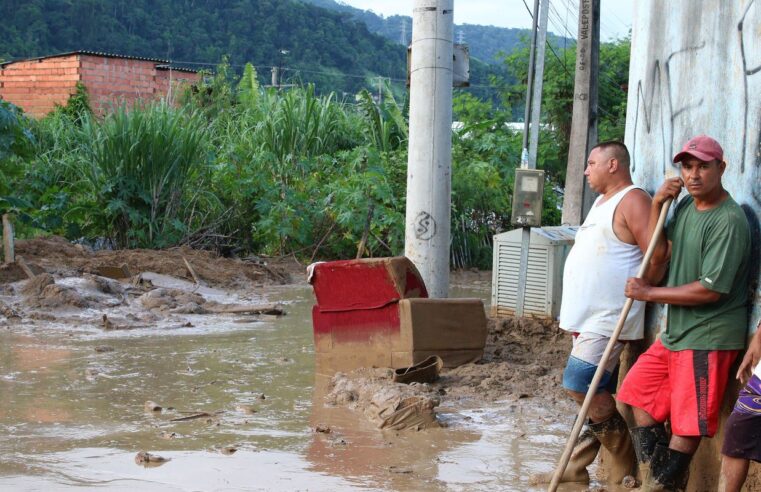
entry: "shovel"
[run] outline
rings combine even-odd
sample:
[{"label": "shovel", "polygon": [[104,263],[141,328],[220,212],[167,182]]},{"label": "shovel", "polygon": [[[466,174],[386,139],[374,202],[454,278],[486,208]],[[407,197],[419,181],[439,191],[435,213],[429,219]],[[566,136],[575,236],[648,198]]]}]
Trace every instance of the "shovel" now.
[{"label": "shovel", "polygon": [[[568,464],[575,443],[585,422],[592,399],[595,394],[614,346],[617,342],[633,303],[633,299],[627,298],[616,326],[603,354],[600,362],[594,375],[572,430],[547,492],[555,492],[562,476]],[[673,199],[669,199],[663,203],[659,217],[651,239],[637,274],[637,278],[642,278],[645,274],[656,245],[661,235],[668,211]]]}]

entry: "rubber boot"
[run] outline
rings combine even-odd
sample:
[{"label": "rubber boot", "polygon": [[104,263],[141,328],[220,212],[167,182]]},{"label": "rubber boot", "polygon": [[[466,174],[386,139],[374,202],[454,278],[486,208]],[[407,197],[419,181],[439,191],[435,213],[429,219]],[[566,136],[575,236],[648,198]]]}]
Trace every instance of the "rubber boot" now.
[{"label": "rubber boot", "polygon": [[608,478],[609,483],[616,484],[621,484],[626,476],[634,476],[636,472],[637,464],[634,448],[627,424],[621,415],[617,411],[610,418],[602,422],[589,424],[590,429],[595,435],[600,443],[610,452],[612,459],[608,467],[609,471]]},{"label": "rubber boot", "polygon": [[663,424],[657,424],[652,426],[635,427],[631,429],[631,435],[637,459],[639,473],[637,478],[643,484],[650,472],[650,463],[657,444],[668,446],[668,435]]},{"label": "rubber boot", "polygon": [[689,467],[692,455],[680,452],[669,448],[661,444],[657,444],[653,454],[650,466],[650,473],[645,479],[640,490],[644,492],[669,491],[670,492],[682,492],[686,490],[689,474]]},{"label": "rubber boot", "polygon": [[[595,459],[601,445],[595,435],[589,428],[585,428],[579,436],[573,449],[567,466],[560,480],[560,483],[581,483],[588,484],[590,480],[589,474],[587,468]],[[529,477],[529,483],[534,485],[551,483],[554,472],[534,474]]]}]

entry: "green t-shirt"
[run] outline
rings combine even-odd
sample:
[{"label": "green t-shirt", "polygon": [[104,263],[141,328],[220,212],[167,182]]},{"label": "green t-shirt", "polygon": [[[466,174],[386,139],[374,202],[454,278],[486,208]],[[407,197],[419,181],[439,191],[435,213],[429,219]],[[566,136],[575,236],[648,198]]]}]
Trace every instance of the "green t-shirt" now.
[{"label": "green t-shirt", "polygon": [[662,345],[673,351],[689,349],[698,350],[739,350],[745,347],[748,319],[747,307],[749,278],[750,234],[746,217],[740,206],[730,197],[711,210],[698,211],[690,195],[679,204],[667,228],[667,234],[672,243],[672,252],[667,285],[671,287],[699,281],[706,288],[722,294],[718,301],[698,306],[668,306],[667,330],[661,334]]}]

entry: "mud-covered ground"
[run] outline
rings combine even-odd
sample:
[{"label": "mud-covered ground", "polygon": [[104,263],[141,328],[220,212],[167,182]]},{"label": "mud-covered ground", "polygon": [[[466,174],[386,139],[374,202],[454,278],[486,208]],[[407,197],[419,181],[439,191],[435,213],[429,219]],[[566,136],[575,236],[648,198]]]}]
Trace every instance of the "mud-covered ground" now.
[{"label": "mud-covered ground", "polygon": [[[210,252],[181,248],[162,250],[94,251],[86,246],[70,243],[59,236],[16,242],[16,252],[36,276],[31,280],[18,264],[0,265],[0,324],[47,321],[100,327],[104,330],[122,330],[154,327],[159,328],[189,326],[192,322],[188,315],[227,314],[243,316],[277,314],[277,307],[262,303],[268,289],[275,284],[304,283],[303,266],[292,258],[271,259],[255,258],[246,260],[220,257]],[[560,386],[561,371],[569,349],[569,340],[552,321],[505,318],[489,320],[489,333],[483,359],[477,363],[443,371],[439,380],[430,386],[421,386],[417,389],[424,392],[433,391],[438,399],[453,405],[458,401],[494,401],[539,398],[547,404],[559,404],[565,408],[568,403]],[[490,280],[489,272],[467,270],[452,273],[452,285],[487,286]],[[391,383],[389,372],[366,373],[360,372],[348,376],[356,380],[388,381],[388,386],[407,393],[407,388]]]},{"label": "mud-covered ground", "polygon": [[[273,260],[257,257],[246,259],[224,258],[210,252],[181,247],[164,250],[106,250],[94,251],[87,246],[71,243],[62,237],[44,237],[31,240],[16,241],[15,254],[21,256],[35,273],[46,272],[59,276],[77,276],[85,273],[98,274],[104,269],[124,271],[127,278],[145,272],[153,272],[185,279],[190,281],[194,280],[183,259],[188,261],[198,278],[211,286],[233,289],[244,289],[276,283],[288,283],[291,279],[287,269],[293,270],[294,262],[286,259]],[[26,275],[18,264],[0,265],[0,284],[26,279]],[[276,267],[273,262],[283,264]]]},{"label": "mud-covered ground", "polygon": [[[406,385],[394,383],[389,368],[366,368],[336,375],[323,383],[313,374],[310,318],[311,294],[304,278],[304,267],[293,258],[222,258],[208,252],[179,248],[167,250],[97,251],[53,237],[17,242],[16,251],[35,276],[31,280],[18,264],[0,265],[0,326],[5,357],[0,363],[0,393],[11,396],[0,401],[0,429],[10,437],[0,447],[0,482],[13,489],[38,489],[42,484],[75,486],[81,481],[114,489],[118,480],[133,491],[133,481],[150,490],[197,488],[347,490],[357,487],[388,490],[541,490],[527,485],[529,473],[551,471],[577,410],[561,389],[561,374],[571,341],[553,322],[528,319],[490,319],[484,357],[476,363],[442,371],[437,382]],[[451,273],[452,295],[489,297],[490,272],[471,270]],[[158,474],[131,471],[137,464],[150,467],[154,458],[136,451],[158,452],[173,461]],[[757,465],[753,465],[746,491],[759,489]],[[264,482],[248,488],[252,467]],[[271,300],[284,300],[291,315],[278,317],[281,307]],[[145,407],[150,399],[165,408],[157,413]],[[237,449],[235,461],[220,461],[217,451],[226,457]],[[564,491],[588,489],[565,486]]]}]

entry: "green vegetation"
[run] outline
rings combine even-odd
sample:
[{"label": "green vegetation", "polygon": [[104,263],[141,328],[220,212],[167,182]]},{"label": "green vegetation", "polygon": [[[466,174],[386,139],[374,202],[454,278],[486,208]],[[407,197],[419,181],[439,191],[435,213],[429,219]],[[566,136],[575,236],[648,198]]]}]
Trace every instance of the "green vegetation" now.
[{"label": "green vegetation", "polygon": [[73,2],[56,0],[29,0],[24,2],[0,1],[0,60],[41,56],[77,50],[88,50],[191,62],[190,68],[214,68],[195,63],[216,63],[226,54],[239,74],[245,61],[257,66],[280,66],[284,68],[283,79],[288,83],[315,83],[321,92],[354,93],[375,83],[378,75],[404,80],[406,48],[368,31],[364,24],[347,16],[295,0],[207,0],[200,2],[181,0],[136,0],[129,2],[110,0],[78,0]]},{"label": "green vegetation", "polygon": [[[39,121],[28,120],[12,104],[0,103],[0,209],[16,212],[20,236],[54,232],[72,238],[110,237],[118,246],[159,248],[182,244],[236,254],[294,254],[305,260],[397,255],[403,253],[408,128],[406,102],[398,101],[388,85],[379,103],[370,92],[361,89],[352,101],[330,94],[318,94],[312,84],[279,91],[259,87],[254,66],[248,66],[238,80],[223,61],[215,75],[182,96],[180,108],[161,103],[117,110],[104,117],[94,117],[86,106],[87,94],[82,88],[70,102]],[[459,90],[454,99],[455,119],[463,124],[453,135],[452,204],[452,262],[455,267],[491,266],[491,243],[494,233],[509,229],[513,175],[521,155],[521,135],[508,127],[525,87],[495,79],[493,87],[504,102],[498,106]],[[573,52],[560,50],[557,57],[548,58],[544,100],[545,129],[540,138],[539,166],[548,171],[543,224],[554,225],[561,219],[556,190],[562,188],[567,148],[572,89]],[[611,83],[601,91],[600,138],[622,138],[626,96],[622,89]],[[605,79],[623,86],[628,62],[628,40],[603,45]],[[525,51],[504,60],[516,80],[525,80]]]}]

